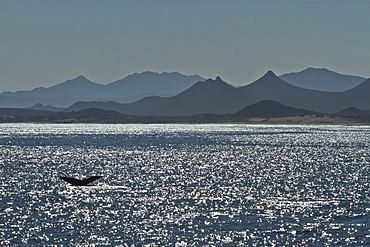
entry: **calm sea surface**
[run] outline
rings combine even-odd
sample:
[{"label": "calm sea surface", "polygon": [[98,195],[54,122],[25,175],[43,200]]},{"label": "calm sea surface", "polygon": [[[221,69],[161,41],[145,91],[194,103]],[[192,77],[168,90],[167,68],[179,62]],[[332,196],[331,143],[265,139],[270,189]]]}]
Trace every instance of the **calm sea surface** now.
[{"label": "calm sea surface", "polygon": [[[206,246],[364,246],[370,246],[370,127],[290,126],[212,125],[80,125],[22,124],[0,124],[0,246]],[[94,175],[105,176],[95,182],[96,186],[82,187],[70,186],[58,176],[83,178]]]}]

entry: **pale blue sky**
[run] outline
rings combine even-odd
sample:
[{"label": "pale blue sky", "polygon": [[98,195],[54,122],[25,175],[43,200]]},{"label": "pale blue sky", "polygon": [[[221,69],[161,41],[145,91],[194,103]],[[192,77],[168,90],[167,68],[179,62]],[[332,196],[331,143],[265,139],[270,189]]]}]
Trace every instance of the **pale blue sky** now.
[{"label": "pale blue sky", "polygon": [[82,74],[92,81],[106,84],[136,72],[150,71],[161,72],[170,72],[175,71],[185,74],[198,74],[207,78],[219,76],[229,83],[236,85],[245,85],[257,79],[267,71],[272,70],[277,74],[299,71],[309,67],[324,67],[340,73],[370,77],[370,1],[360,0],[289,0],[222,1],[214,0],[149,0],[145,1],[137,0],[0,0],[0,92],[51,86]]}]

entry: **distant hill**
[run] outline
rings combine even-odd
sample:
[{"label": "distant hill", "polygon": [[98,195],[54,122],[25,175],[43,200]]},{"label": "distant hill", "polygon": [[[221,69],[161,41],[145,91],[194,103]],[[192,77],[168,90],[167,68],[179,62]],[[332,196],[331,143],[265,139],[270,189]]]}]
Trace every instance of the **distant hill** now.
[{"label": "distant hill", "polygon": [[99,92],[101,92],[105,85],[95,83],[90,81],[83,76],[78,77],[64,82],[48,88],[36,88],[32,90],[28,91],[8,92],[4,92],[0,94],[0,107],[12,107],[23,108],[30,107],[36,104],[40,103],[44,105],[50,105],[56,107],[66,107],[70,105],[79,100],[99,100]]},{"label": "distant hill", "polygon": [[249,118],[253,117],[264,118],[275,117],[273,118],[280,117],[300,116],[309,115],[321,115],[321,113],[300,109],[295,108],[284,105],[279,102],[271,100],[264,100],[248,106],[247,106],[241,110],[231,115],[234,117],[238,117]]},{"label": "distant hill", "polygon": [[0,121],[3,120],[3,121],[12,122],[19,122],[28,121],[28,118],[36,116],[41,119],[47,118],[47,117],[55,115],[56,113],[52,111],[47,111],[28,109],[7,108],[0,108]]},{"label": "distant hill", "polygon": [[349,107],[339,112],[333,114],[334,116],[351,117],[361,116],[370,115],[370,110],[362,110],[355,107]]},{"label": "distant hill", "polygon": [[284,74],[279,77],[285,81],[295,86],[307,89],[330,92],[342,92],[350,89],[354,87],[359,85],[367,79],[362,77],[357,76],[345,75],[334,72],[324,68],[308,68],[304,70],[299,72],[291,73]]},{"label": "distant hill", "polygon": [[110,123],[126,121],[130,118],[117,112],[104,110],[93,108],[88,108],[90,109],[85,109],[78,112],[59,113],[49,118],[53,121],[56,122],[81,122]]},{"label": "distant hill", "polygon": [[36,104],[28,108],[25,109],[29,109],[36,110],[51,111],[57,111],[55,112],[63,110],[63,108],[59,108],[51,106],[52,105],[45,106],[40,103],[39,103],[37,104]]},{"label": "distant hill", "polygon": [[120,104],[112,102],[78,102],[65,110],[68,111],[78,111],[84,109],[93,107],[108,110],[113,110],[128,115],[155,116],[189,116],[199,114],[232,114],[240,110],[246,106],[265,100],[272,100],[280,102],[286,106],[318,112],[329,113],[334,113],[342,110],[350,106],[354,106],[363,109],[370,109],[370,79],[366,81],[354,88],[341,93],[335,92],[325,92],[300,88],[292,85],[277,77],[271,70],[262,77],[251,84],[242,87],[236,88],[228,84],[218,77],[215,80],[209,79],[203,82],[199,82],[183,92],[175,96],[169,97],[147,97],[139,101],[127,104]]},{"label": "distant hill", "polygon": [[276,101],[265,100],[246,107],[234,114],[227,114],[223,115],[215,114],[200,114],[189,116],[132,116],[124,115],[114,111],[105,110],[93,108],[86,109],[76,112],[51,112],[26,109],[8,109],[0,108],[0,122],[29,122],[52,123],[239,123],[262,124],[356,124],[368,124],[370,121],[370,111],[364,111],[351,107],[337,114],[328,115],[286,106]]},{"label": "distant hill", "polygon": [[197,75],[187,76],[176,72],[170,73],[165,73],[145,72],[140,74],[136,73],[106,85],[95,83],[82,76],[64,82],[48,88],[36,88],[30,91],[4,92],[0,94],[0,107],[14,107],[21,108],[30,107],[36,104],[49,105],[55,107],[67,107],[78,101],[114,101],[124,103],[133,102],[147,96],[166,96],[175,95],[187,89],[199,81],[203,81],[205,79]]}]

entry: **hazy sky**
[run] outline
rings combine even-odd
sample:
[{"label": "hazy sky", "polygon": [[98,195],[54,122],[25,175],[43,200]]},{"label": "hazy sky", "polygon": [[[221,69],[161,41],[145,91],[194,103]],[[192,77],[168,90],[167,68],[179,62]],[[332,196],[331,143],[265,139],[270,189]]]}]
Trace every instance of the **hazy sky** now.
[{"label": "hazy sky", "polygon": [[218,76],[229,83],[236,85],[245,85],[257,79],[267,71],[272,70],[277,74],[299,71],[309,67],[324,67],[340,73],[370,77],[370,1],[360,0],[257,0],[253,1],[181,0],[131,0],[0,0],[0,92],[51,86],[82,74],[92,81],[106,84],[136,72],[150,71],[161,72],[169,72],[176,71],[187,75],[197,74],[207,78],[214,78]]}]

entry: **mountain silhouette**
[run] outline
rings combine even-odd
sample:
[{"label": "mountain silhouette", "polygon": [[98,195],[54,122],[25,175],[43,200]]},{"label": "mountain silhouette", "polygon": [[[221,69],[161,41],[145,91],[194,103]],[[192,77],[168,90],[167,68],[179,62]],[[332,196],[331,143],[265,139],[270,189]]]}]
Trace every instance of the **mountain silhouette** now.
[{"label": "mountain silhouette", "polygon": [[334,72],[324,68],[311,68],[311,67],[299,72],[291,73],[284,74],[279,77],[285,81],[295,86],[307,89],[330,92],[342,92],[350,89],[354,87],[359,85],[367,79],[362,77],[357,76],[345,75]]},{"label": "mountain silhouette", "polygon": [[370,90],[370,80],[367,80],[355,88],[340,93],[336,92],[325,92],[300,88],[292,85],[277,77],[272,71],[268,71],[266,74],[256,81],[243,87],[236,88],[228,84],[218,77],[215,80],[209,79],[203,82],[199,82],[183,92],[175,96],[169,97],[147,97],[139,101],[127,104],[121,104],[110,102],[78,102],[65,110],[68,111],[77,111],[92,107],[108,110],[114,110],[126,115],[161,116],[187,116],[199,114],[232,114],[240,110],[246,106],[265,100],[272,100],[280,102],[286,106],[318,112],[329,113],[334,113],[344,109],[350,106],[354,106],[363,109],[370,109],[370,97],[368,97]]},{"label": "mountain silhouette", "polygon": [[321,114],[316,112],[300,109],[295,108],[284,105],[279,102],[271,100],[264,100],[251,105],[244,108],[236,113],[232,114],[232,116],[237,117],[243,117],[247,118],[256,117],[260,118],[279,117],[299,116],[306,115],[316,115]]},{"label": "mountain silhouette", "polygon": [[27,108],[28,109],[36,110],[51,111],[60,111],[64,109],[62,108],[60,108],[54,107],[50,105],[45,106],[40,103],[39,103],[37,104],[36,104],[32,106]]},{"label": "mountain silhouette", "polygon": [[[359,108],[363,110],[369,110],[370,108],[370,96],[369,98],[370,92],[370,78],[365,81],[357,86],[342,93],[340,99],[342,102],[346,102],[346,107],[351,106]],[[345,107],[341,108],[344,109]]]},{"label": "mountain silhouette", "polygon": [[332,104],[329,99],[333,97],[333,93],[324,92],[300,88],[292,85],[286,82],[275,75],[272,71],[268,71],[265,75],[253,83],[240,88],[243,92],[243,96],[249,99],[248,105],[264,100],[272,100],[277,101],[285,105],[301,109],[304,109],[319,112],[330,112],[335,111]]},{"label": "mountain silhouette", "polygon": [[232,100],[237,90],[237,89],[221,80],[219,76],[215,80],[209,79],[203,82],[198,82],[190,88],[179,94],[171,97],[147,97],[134,103],[124,104],[118,104],[99,102],[78,102],[65,110],[68,111],[78,111],[91,106],[102,109],[109,110],[114,110],[126,115],[163,116],[185,116],[206,113],[216,113],[220,114],[229,113],[231,108],[233,111],[238,109],[233,107],[236,103]]},{"label": "mountain silhouette", "polygon": [[136,73],[128,76],[123,79],[116,81],[105,86],[105,96],[107,99],[116,101],[120,103],[124,103],[133,102],[148,96],[173,96],[187,89],[196,83],[196,82],[206,80],[198,75],[185,76],[177,72],[168,73],[144,72],[142,73]]},{"label": "mountain silhouette", "polygon": [[351,117],[359,116],[370,115],[370,110],[362,110],[355,107],[349,107],[339,112],[333,114],[334,116]]},{"label": "mountain silhouette", "polygon": [[77,100],[97,100],[97,96],[104,86],[90,81],[83,76],[78,76],[77,78],[69,80],[51,87],[47,88],[39,87],[41,88],[36,88],[30,91],[4,92],[0,94],[0,103],[2,107],[29,107],[34,105],[38,103],[45,105],[51,105],[55,107],[64,107],[68,106],[72,104]]},{"label": "mountain silhouette", "polygon": [[188,76],[176,72],[168,73],[143,72],[139,74],[135,73],[124,78],[106,85],[96,83],[89,80],[82,75],[51,87],[45,88],[36,88],[30,91],[4,92],[0,94],[0,106],[10,108],[24,108],[33,106],[39,103],[43,105],[49,105],[55,107],[64,108],[69,106],[78,101],[100,101],[104,102],[113,101],[123,103],[133,102],[145,97],[154,95],[161,96],[168,96],[177,94],[187,89],[199,81],[205,80],[201,77],[196,75]]},{"label": "mountain silhouette", "polygon": [[[61,112],[76,112],[91,108],[101,109],[107,111],[115,111],[126,116],[189,116],[201,114],[233,114],[248,106],[264,100],[270,100],[279,102],[285,106],[317,112],[333,114],[349,107],[355,107],[361,110],[370,110],[370,79],[366,80],[353,88],[342,92],[327,92],[302,88],[293,85],[276,76],[271,70],[267,73],[253,83],[240,87],[235,87],[227,83],[220,78],[204,80],[193,82],[199,76],[184,76],[178,73],[160,73],[148,72],[131,75],[121,80],[105,85],[94,83],[81,76],[49,88],[40,88],[29,91],[21,91],[13,93],[7,92],[0,94],[0,106],[4,107],[8,103],[29,103],[37,101],[48,100],[58,101],[69,102],[79,99],[80,100],[66,108]],[[125,98],[130,93],[132,97],[136,93],[142,92],[141,96],[161,93],[166,96],[151,96],[129,103],[121,103],[114,100],[108,100],[108,95],[113,98],[118,97]],[[159,88],[177,84],[187,88],[172,96],[174,90],[179,87],[172,87],[166,90],[154,90],[157,84]],[[60,110],[49,106],[45,107],[39,104],[35,105],[31,109],[44,110],[48,113],[40,113],[48,115],[51,110]],[[160,78],[158,81],[149,78]],[[187,79],[189,84],[184,83]]]}]

